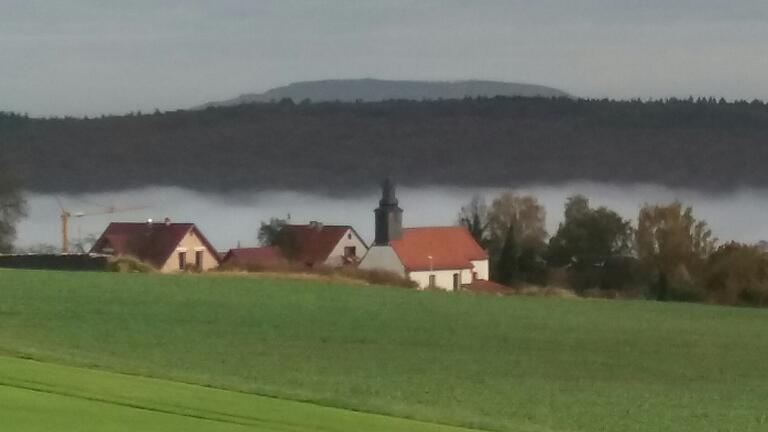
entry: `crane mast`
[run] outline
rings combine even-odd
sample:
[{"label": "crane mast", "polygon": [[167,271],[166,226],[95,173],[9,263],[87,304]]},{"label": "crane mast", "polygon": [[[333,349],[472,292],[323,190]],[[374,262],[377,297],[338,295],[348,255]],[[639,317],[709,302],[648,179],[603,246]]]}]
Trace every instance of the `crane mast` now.
[{"label": "crane mast", "polygon": [[61,231],[62,249],[62,253],[69,253],[69,238],[68,231],[69,219],[71,214],[63,209],[60,216],[61,220]]}]

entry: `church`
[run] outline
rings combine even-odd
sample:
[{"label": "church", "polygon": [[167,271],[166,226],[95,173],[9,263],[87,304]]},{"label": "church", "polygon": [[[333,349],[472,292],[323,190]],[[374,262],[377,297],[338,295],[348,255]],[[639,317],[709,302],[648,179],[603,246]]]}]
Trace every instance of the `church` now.
[{"label": "church", "polygon": [[487,281],[489,276],[488,255],[463,226],[443,226],[402,228],[403,210],[399,207],[394,184],[388,179],[382,184],[382,197],[379,203],[379,207],[375,209],[375,240],[358,266],[362,269],[382,269],[401,274],[417,283],[420,289],[433,288],[455,291],[479,281]]}]

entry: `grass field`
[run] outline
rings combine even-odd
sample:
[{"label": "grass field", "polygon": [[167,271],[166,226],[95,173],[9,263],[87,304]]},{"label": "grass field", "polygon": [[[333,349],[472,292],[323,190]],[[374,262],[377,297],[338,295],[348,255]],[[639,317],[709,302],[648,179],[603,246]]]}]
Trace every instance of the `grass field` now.
[{"label": "grass field", "polygon": [[683,304],[663,304],[640,301],[611,301],[457,295],[318,282],[213,276],[175,276],[19,271],[0,270],[0,351],[12,355],[199,384],[433,422],[504,431],[768,431],[768,311]]},{"label": "grass field", "polygon": [[342,432],[362,430],[374,432],[402,431],[411,432],[471,432],[470,430],[308,404],[148,378],[0,357],[0,414],[3,430],[75,432],[95,431],[104,432],[129,431],[241,432],[252,431],[277,432]]}]

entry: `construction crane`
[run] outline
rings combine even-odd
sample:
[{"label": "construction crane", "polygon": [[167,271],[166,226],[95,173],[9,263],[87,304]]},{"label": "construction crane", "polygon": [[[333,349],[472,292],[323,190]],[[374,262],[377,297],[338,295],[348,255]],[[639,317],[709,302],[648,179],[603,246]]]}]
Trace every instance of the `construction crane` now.
[{"label": "construction crane", "polygon": [[112,206],[108,206],[104,207],[100,210],[89,212],[79,212],[73,213],[66,209],[65,208],[61,200],[57,197],[57,201],[60,209],[61,229],[62,253],[69,253],[69,222],[71,217],[81,218],[87,216],[111,214],[146,209],[146,206],[119,208]]}]

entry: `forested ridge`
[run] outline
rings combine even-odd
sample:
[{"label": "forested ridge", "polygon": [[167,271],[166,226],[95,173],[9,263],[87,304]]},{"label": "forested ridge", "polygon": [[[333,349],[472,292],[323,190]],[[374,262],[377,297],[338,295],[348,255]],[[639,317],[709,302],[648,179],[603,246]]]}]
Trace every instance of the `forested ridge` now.
[{"label": "forested ridge", "polygon": [[507,186],[524,183],[556,183],[575,180],[621,183],[644,182],[711,190],[746,186],[768,186],[768,105],[762,102],[727,102],[715,99],[647,101],[626,101],[497,97],[438,101],[389,101],[372,103],[306,102],[295,104],[291,100],[199,110],[91,118],[60,118],[38,119],[11,113],[0,114],[0,157],[10,165],[28,190],[51,192],[76,192],[120,189],[153,185],[171,185],[206,191],[256,189],[322,190],[340,192],[371,188],[382,176],[392,176],[405,185]]}]

